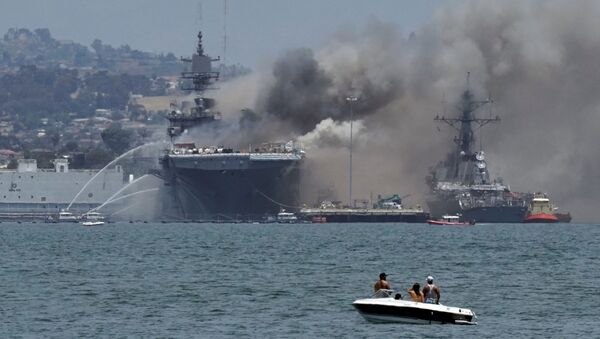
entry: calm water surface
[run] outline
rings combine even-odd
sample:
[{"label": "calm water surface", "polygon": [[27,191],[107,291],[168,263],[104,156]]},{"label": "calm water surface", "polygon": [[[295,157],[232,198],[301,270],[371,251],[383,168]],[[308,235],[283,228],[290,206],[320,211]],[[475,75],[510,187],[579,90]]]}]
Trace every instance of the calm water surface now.
[{"label": "calm water surface", "polygon": [[[600,281],[600,225],[479,225],[463,228],[439,227],[417,224],[317,224],[313,225],[187,224],[110,224],[99,227],[72,225],[19,224],[1,223],[0,231],[0,337],[179,337],[184,338],[255,337],[279,338],[290,337],[554,337],[567,338],[600,337],[598,285]],[[472,308],[478,315],[478,326],[378,324],[367,323],[350,305],[355,299],[369,296],[378,273],[386,271],[393,287],[404,291],[415,282],[423,283],[426,276],[432,274],[442,289],[442,304]]]}]

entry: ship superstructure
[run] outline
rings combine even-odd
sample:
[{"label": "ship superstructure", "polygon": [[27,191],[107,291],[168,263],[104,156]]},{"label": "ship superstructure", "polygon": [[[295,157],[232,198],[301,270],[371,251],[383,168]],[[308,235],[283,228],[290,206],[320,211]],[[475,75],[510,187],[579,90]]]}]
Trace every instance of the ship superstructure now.
[{"label": "ship superstructure", "polygon": [[299,193],[299,166],[305,154],[292,142],[264,144],[252,149],[238,149],[225,145],[211,145],[201,144],[195,140],[189,140],[185,131],[201,126],[219,130],[220,113],[214,111],[215,101],[211,98],[203,97],[204,93],[219,77],[218,72],[212,71],[211,62],[218,60],[205,55],[202,45],[202,34],[199,32],[196,53],[189,59],[183,60],[191,62],[191,72],[182,73],[181,79],[191,81],[192,86],[182,88],[193,91],[197,96],[192,107],[185,109],[174,108],[167,118],[169,122],[168,133],[172,140],[172,145],[161,158],[163,177],[170,188],[175,204],[176,218],[202,220],[256,220],[267,214],[275,215],[283,207],[293,207],[298,205]]},{"label": "ship superstructure", "polygon": [[[68,159],[54,159],[54,169],[39,169],[35,159],[19,159],[16,170],[0,170],[0,218],[5,219],[15,218],[22,219],[44,219],[50,216],[57,216],[60,211],[66,208],[85,185],[97,174],[99,170],[79,170],[69,169]],[[106,169],[98,176],[88,184],[71,206],[70,211],[76,213],[86,212],[102,204],[114,194],[126,185],[122,168],[119,165]]]},{"label": "ship superstructure", "polygon": [[215,99],[200,96],[208,89],[213,89],[212,82],[219,79],[219,72],[212,71],[212,62],[220,60],[219,58],[212,58],[204,53],[202,38],[202,33],[199,31],[196,52],[191,58],[182,58],[182,62],[191,63],[189,71],[182,72],[180,78],[183,83],[181,89],[194,92],[198,95],[194,98],[193,103],[189,102],[183,102],[179,107],[174,102],[171,106],[171,110],[167,117],[169,121],[168,135],[173,138],[181,135],[184,131],[197,126],[214,124],[220,120],[220,113],[214,111]]},{"label": "ship superstructure", "polygon": [[474,149],[475,139],[473,125],[481,127],[487,124],[500,121],[499,117],[491,118],[478,118],[475,113],[481,107],[490,103],[490,100],[480,101],[475,101],[472,92],[468,89],[463,92],[458,108],[459,116],[450,118],[436,116],[434,120],[445,123],[458,130],[458,135],[454,140],[456,147],[447,157],[445,161],[439,163],[432,169],[428,180],[431,190],[427,203],[433,217],[439,218],[443,215],[452,214],[459,214],[464,221],[489,222],[521,222],[526,212],[529,198],[528,194],[512,192],[509,187],[499,180],[492,180],[489,173],[484,151]]}]

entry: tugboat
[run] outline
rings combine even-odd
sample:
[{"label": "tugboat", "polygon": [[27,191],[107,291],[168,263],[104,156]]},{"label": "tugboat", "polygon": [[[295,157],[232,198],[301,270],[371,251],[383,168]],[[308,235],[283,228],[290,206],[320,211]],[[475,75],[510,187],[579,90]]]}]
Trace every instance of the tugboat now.
[{"label": "tugboat", "polygon": [[526,223],[555,223],[560,222],[558,218],[554,213],[554,208],[549,199],[546,195],[540,194],[536,194],[532,200],[527,214],[523,222]]}]

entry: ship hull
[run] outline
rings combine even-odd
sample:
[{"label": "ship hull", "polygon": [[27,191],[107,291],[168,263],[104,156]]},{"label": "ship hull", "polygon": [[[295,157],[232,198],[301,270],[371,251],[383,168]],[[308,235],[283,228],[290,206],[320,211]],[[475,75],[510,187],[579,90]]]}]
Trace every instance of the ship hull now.
[{"label": "ship hull", "polygon": [[248,158],[233,155],[229,157],[222,157],[215,161],[211,159],[166,157],[163,161],[164,174],[175,198],[180,218],[192,220],[257,220],[267,215],[274,215],[278,213],[281,207],[297,206],[299,197],[299,162],[291,159],[253,162]]},{"label": "ship hull", "polygon": [[123,179],[124,175],[121,167],[105,169],[100,176],[98,170],[76,170],[65,168],[61,171],[37,170],[37,163],[33,162],[34,166],[28,169],[6,170],[0,170],[0,188],[3,192],[0,196],[0,220],[44,220],[49,216],[56,217],[61,210],[69,208],[69,212],[82,213],[98,207],[104,203],[114,194],[125,187],[125,183]]},{"label": "ship hull", "polygon": [[544,213],[537,213],[539,214],[534,214],[530,215],[525,218],[524,223],[555,223],[559,222],[559,220],[554,214]]},{"label": "ship hull", "polygon": [[557,217],[558,221],[558,222],[565,223],[570,223],[572,219],[570,213],[555,213],[554,215]]},{"label": "ship hull", "polygon": [[462,220],[464,221],[480,223],[522,223],[528,208],[521,206],[491,206],[467,208],[463,209],[455,199],[441,200],[437,200],[433,200],[427,201],[431,214],[435,218],[439,218],[444,215],[460,215]]},{"label": "ship hull", "polygon": [[480,207],[463,210],[462,213],[464,220],[474,221],[478,223],[521,223],[528,208],[519,206],[493,206],[491,207]]},{"label": "ship hull", "polygon": [[474,225],[474,223],[462,222],[452,222],[441,220],[433,220],[429,219],[431,220],[427,220],[427,223],[431,225],[448,226],[469,226]]}]

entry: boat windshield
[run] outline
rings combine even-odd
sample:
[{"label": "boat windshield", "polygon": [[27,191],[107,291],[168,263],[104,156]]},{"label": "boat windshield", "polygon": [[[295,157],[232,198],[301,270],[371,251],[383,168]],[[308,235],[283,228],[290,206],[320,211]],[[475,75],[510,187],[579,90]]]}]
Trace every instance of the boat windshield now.
[{"label": "boat windshield", "polygon": [[97,220],[104,219],[104,216],[101,214],[97,212],[89,212],[85,214],[84,215],[85,219],[92,220]]},{"label": "boat windshield", "polygon": [[372,297],[373,298],[390,298],[394,294],[394,290],[390,289],[380,289],[374,293]]},{"label": "boat windshield", "polygon": [[450,222],[457,222],[459,221],[459,217],[458,216],[448,215],[444,215],[442,218],[442,220]]}]

